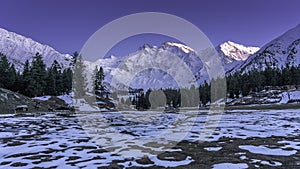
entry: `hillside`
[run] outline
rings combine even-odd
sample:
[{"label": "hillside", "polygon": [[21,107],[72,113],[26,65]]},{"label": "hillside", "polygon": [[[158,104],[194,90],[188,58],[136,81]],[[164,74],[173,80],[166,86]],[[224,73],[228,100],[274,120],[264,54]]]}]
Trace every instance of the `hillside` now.
[{"label": "hillside", "polygon": [[243,73],[248,72],[255,69],[260,71],[264,70],[268,67],[274,68],[278,68],[280,69],[286,67],[286,65],[293,66],[298,66],[300,63],[300,24],[295,27],[289,30],[277,38],[276,38],[265,45],[257,52],[249,57],[245,62],[239,64],[234,70],[228,73],[232,73],[238,71]]},{"label": "hillside", "polygon": [[4,29],[0,28],[0,53],[2,53],[7,56],[9,61],[14,64],[17,70],[22,71],[23,69],[24,64],[28,59],[30,63],[31,62],[33,57],[36,53],[40,53],[43,57],[44,62],[45,62],[47,67],[51,66],[54,60],[57,60],[60,64],[62,68],[66,68],[69,67],[72,60],[72,56],[68,54],[62,54],[57,51],[51,47],[40,43],[24,36],[8,31]]},{"label": "hillside", "polygon": [[[119,67],[122,63],[124,67],[131,68],[125,71],[138,70],[149,61],[150,58],[161,65],[174,65],[174,67],[178,66],[178,60],[171,59],[166,56],[172,55],[177,56],[189,68],[199,84],[208,79],[208,77],[203,64],[200,59],[196,56],[194,51],[189,47],[180,43],[170,42],[166,42],[159,46],[143,45],[134,52],[125,56],[117,56],[119,57],[112,56],[108,58],[98,60],[94,62],[85,61],[87,70],[88,80],[91,80],[91,77],[96,65],[104,68],[106,76],[105,83],[109,84],[114,76],[125,70]],[[23,67],[26,60],[32,61],[33,57],[37,52],[41,54],[47,67],[51,66],[54,60],[57,60],[60,65],[63,69],[68,68],[72,66],[73,57],[68,54],[62,54],[51,47],[24,36],[0,28],[0,52],[7,56],[9,62],[13,63],[18,71],[23,71]],[[248,47],[229,41],[215,47],[218,53],[226,71],[230,70],[248,58],[248,56],[259,49],[256,47]],[[134,78],[131,83],[132,87],[141,88],[146,88],[177,87],[176,83],[170,75],[171,72],[164,72],[164,70],[153,69],[150,69],[134,74]],[[178,70],[179,74],[183,77]]]},{"label": "hillside", "polygon": [[40,106],[39,110],[35,109],[36,102],[30,98],[25,96],[8,90],[1,88],[0,89],[0,113],[14,113],[14,110],[15,106],[22,105],[27,105],[28,107],[28,111],[31,112],[42,111],[46,111],[48,110],[46,105],[42,104],[38,105]]},{"label": "hillside", "polygon": [[[53,96],[47,96],[43,97],[31,98],[25,96],[2,88],[0,88],[0,114],[5,113],[14,113],[14,108],[17,106],[23,105],[27,105],[28,107],[28,112],[48,112],[51,108],[51,112],[52,111],[56,109],[68,108],[68,104],[71,104],[72,99],[67,100],[66,101],[65,96],[57,96],[59,97]],[[38,105],[38,109],[35,108],[36,105]]]}]

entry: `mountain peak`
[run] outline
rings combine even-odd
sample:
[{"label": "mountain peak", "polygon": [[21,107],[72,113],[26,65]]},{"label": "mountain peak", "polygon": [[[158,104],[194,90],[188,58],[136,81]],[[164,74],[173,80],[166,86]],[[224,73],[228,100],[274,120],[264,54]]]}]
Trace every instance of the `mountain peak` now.
[{"label": "mountain peak", "polygon": [[22,71],[24,63],[27,60],[31,61],[33,56],[37,53],[41,54],[45,63],[47,67],[50,67],[54,60],[56,60],[60,63],[63,68],[69,67],[72,56],[68,54],[62,54],[57,51],[51,47],[47,45],[45,45],[26,37],[13,32],[8,31],[4,29],[0,28],[0,53],[1,53],[5,54],[8,58],[9,61],[15,65],[18,71]]},{"label": "mountain peak", "polygon": [[243,45],[239,44],[236,43],[231,41],[227,41],[227,42],[221,44],[220,46],[220,50],[227,56],[236,60],[241,61],[242,61],[246,60],[249,56],[249,55],[253,54],[259,50],[261,48],[255,47],[247,47]]},{"label": "mountain peak", "polygon": [[195,51],[191,48],[185,45],[179,43],[173,42],[166,42],[165,41],[164,46],[174,46],[180,48],[183,52],[188,53],[193,52]]},{"label": "mountain peak", "polygon": [[246,73],[250,71],[255,70],[264,71],[267,67],[276,68],[281,68],[287,65],[292,66],[297,66],[300,64],[300,60],[299,56],[300,52],[300,24],[295,27],[282,34],[282,35],[276,38],[265,45],[257,52],[250,57],[242,64],[237,67],[233,72],[240,71],[238,72]]}]

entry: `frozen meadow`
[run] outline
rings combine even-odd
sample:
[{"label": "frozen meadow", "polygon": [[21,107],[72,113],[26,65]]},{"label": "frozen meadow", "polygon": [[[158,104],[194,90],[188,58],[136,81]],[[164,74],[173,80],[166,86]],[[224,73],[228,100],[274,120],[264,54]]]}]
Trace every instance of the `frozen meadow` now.
[{"label": "frozen meadow", "polygon": [[208,125],[207,121],[210,117],[206,111],[191,111],[178,114],[151,112],[113,112],[82,114],[76,114],[72,117],[62,117],[50,114],[33,117],[16,117],[12,115],[0,115],[0,168],[8,168],[12,167],[21,168],[47,167],[62,168],[79,168],[115,167],[119,168],[142,167],[156,167],[161,168],[170,167],[197,168],[201,167],[208,168],[253,168],[268,167],[295,168],[300,167],[300,110],[236,110],[223,113],[220,119],[216,118],[209,121],[209,122],[217,125]]}]

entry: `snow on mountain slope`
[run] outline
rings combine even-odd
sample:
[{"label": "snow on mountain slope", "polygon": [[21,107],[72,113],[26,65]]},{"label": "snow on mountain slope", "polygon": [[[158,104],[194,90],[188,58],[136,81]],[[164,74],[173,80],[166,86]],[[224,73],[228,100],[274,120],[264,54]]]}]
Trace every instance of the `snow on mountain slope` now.
[{"label": "snow on mountain slope", "polygon": [[[199,85],[206,80],[210,79],[203,64],[193,49],[185,45],[173,42],[167,42],[158,47],[146,44],[141,47],[135,52],[125,57],[117,57],[111,56],[110,58],[100,59],[95,62],[86,61],[85,63],[88,69],[89,79],[96,65],[103,67],[106,75],[105,83],[110,84],[113,77],[118,75],[124,73],[124,70],[135,73],[131,83],[131,87],[136,88],[141,88],[145,89],[150,88],[165,88],[169,87],[174,88],[178,87],[176,80],[169,74],[173,72],[167,72],[157,69],[149,69],[139,72],[134,71],[137,70],[141,70],[144,65],[142,64],[147,64],[150,60],[155,61],[151,64],[168,65],[174,65],[174,73],[183,78],[188,76],[178,69],[179,63],[177,62],[182,61],[189,68]],[[232,68],[247,58],[251,54],[259,49],[255,47],[247,47],[231,42],[227,42],[217,47],[217,51],[226,71]],[[181,60],[172,59],[172,54]],[[121,75],[125,77],[125,74]]]},{"label": "snow on mountain slope", "polygon": [[229,58],[233,59],[237,61],[244,61],[252,54],[253,54],[259,50],[259,48],[257,47],[248,47],[229,41],[220,45],[220,49],[224,54],[226,56]]},{"label": "snow on mountain slope", "polygon": [[221,58],[224,65],[224,68],[226,72],[233,70],[235,67],[247,60],[250,55],[253,54],[259,50],[259,48],[257,47],[250,47],[235,43],[231,41],[226,41],[228,42],[223,43],[217,47],[216,48],[220,57]]},{"label": "snow on mountain slope", "polygon": [[243,73],[256,69],[259,70],[263,70],[267,68],[268,66],[272,68],[280,68],[284,67],[288,64],[290,66],[295,65],[293,66],[298,66],[300,63],[300,24],[270,42],[264,46],[257,52],[249,57],[244,63],[240,64],[237,68],[232,71],[233,72],[239,71]]},{"label": "snow on mountain slope", "polygon": [[6,55],[7,56],[9,61],[15,65],[16,69],[21,71],[26,60],[30,60],[28,61],[31,62],[32,58],[37,52],[41,54],[45,63],[47,67],[51,66],[51,65],[55,59],[56,60],[60,63],[63,68],[69,67],[71,62],[72,58],[69,54],[61,54],[55,50],[51,47],[37,42],[29,38],[27,38],[21,35],[19,35],[13,32],[10,32],[4,29],[0,28],[0,52]]},{"label": "snow on mountain slope", "polygon": [[[148,69],[134,74],[131,86],[135,88],[153,88],[178,87],[175,79],[171,77],[170,73],[176,74],[184,79],[187,75],[175,68],[182,62],[187,66],[199,84],[209,79],[209,77],[203,64],[193,49],[183,44],[172,42],[167,42],[159,46],[153,46],[145,44],[135,52],[127,56],[119,57],[112,56],[108,58],[100,59],[95,62],[84,61],[87,68],[87,77],[90,82],[94,70],[96,66],[103,66],[106,76],[105,83],[109,84],[113,78],[122,71],[119,66],[123,64],[127,71],[133,71],[144,66],[137,63],[146,63],[151,60],[154,60],[157,65],[173,65],[172,71],[176,71],[178,72],[165,71],[157,69]],[[65,54],[61,54],[49,46],[41,44],[23,36],[0,28],[0,52],[6,55],[11,63],[15,64],[16,68],[21,71],[26,60],[31,61],[34,55],[38,52],[42,55],[47,67],[49,67],[55,59],[61,64],[63,68],[71,67],[72,56]],[[220,58],[224,66],[225,71],[228,71],[234,68],[242,62],[251,54],[258,49],[255,47],[247,47],[229,41],[222,44],[216,48]],[[177,60],[171,57],[172,55],[176,56]],[[89,88],[92,88],[90,84]]]},{"label": "snow on mountain slope", "polygon": [[[135,72],[135,70],[142,69],[147,62],[155,62],[155,64],[160,66],[167,65],[174,65],[173,70],[169,71],[179,71],[176,67],[178,64],[178,60],[170,59],[171,55],[174,55],[188,66],[193,74],[197,76],[199,80],[201,76],[199,73],[201,69],[204,69],[203,64],[193,51],[193,50],[188,47],[181,44],[171,42],[167,42],[160,46],[151,46],[146,44],[141,47],[134,53],[130,54],[126,57],[117,57],[111,56],[110,58],[100,59],[93,63],[86,61],[87,70],[90,77],[97,64],[97,66],[103,66],[106,75],[105,79],[106,83],[110,84],[113,78],[121,74],[125,71],[133,72],[133,79],[130,85],[134,88],[166,88],[168,87],[177,88],[178,86],[173,78],[166,72],[162,70],[150,68],[140,72]],[[184,78],[184,75],[181,77]]]}]

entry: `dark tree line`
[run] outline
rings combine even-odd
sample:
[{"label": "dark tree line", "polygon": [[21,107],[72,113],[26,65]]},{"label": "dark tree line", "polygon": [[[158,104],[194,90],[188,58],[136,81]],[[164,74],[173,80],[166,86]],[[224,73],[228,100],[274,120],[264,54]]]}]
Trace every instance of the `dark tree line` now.
[{"label": "dark tree line", "polygon": [[139,92],[135,93],[134,97],[132,98],[131,103],[133,105],[135,105],[136,109],[141,110],[149,109],[151,107],[150,100],[149,95],[150,97],[151,89],[147,90],[147,91],[145,94],[144,91],[141,89],[136,90]]},{"label": "dark tree line", "polygon": [[286,67],[282,67],[281,69],[275,68],[277,69],[273,69],[269,67],[264,70],[265,71],[260,71],[254,70],[244,74],[236,73],[227,77],[227,89],[229,96],[229,98],[238,98],[240,95],[244,96],[249,95],[250,92],[258,92],[268,87],[269,86],[277,86],[294,85],[296,86],[300,84],[300,66],[297,67],[293,66],[286,65]]},{"label": "dark tree line", "polygon": [[[240,71],[226,77],[227,89],[227,97],[234,99],[242,96],[246,96],[253,92],[259,92],[272,86],[276,86],[281,88],[287,85],[293,85],[297,88],[300,84],[300,65],[296,67],[287,65],[285,67],[273,69],[270,66],[263,71],[254,70],[247,73],[241,74]],[[206,81],[198,87],[196,89],[193,85],[190,89],[182,89],[178,90],[172,89],[160,89],[165,93],[166,100],[160,100],[159,99],[161,95],[154,94],[156,98],[151,100],[158,100],[159,102],[163,102],[167,105],[175,107],[179,107],[183,106],[192,107],[199,105],[204,106],[211,102],[211,97],[217,98],[218,93],[215,91],[211,91],[211,83],[215,83],[214,90],[221,91],[223,86],[219,85],[218,83],[220,79],[212,79],[210,83],[206,82]],[[142,107],[145,109],[151,107],[151,105],[147,99],[144,94],[140,96],[139,100],[142,100],[141,103],[137,103],[137,107]],[[151,92],[158,92],[155,90]],[[198,95],[195,93],[199,92]]]},{"label": "dark tree line", "polygon": [[[272,86],[276,86],[280,87],[288,85],[294,85],[297,87],[300,83],[300,66],[296,67],[287,65],[285,67],[273,69],[269,67],[262,71],[254,70],[247,73],[242,74],[238,72],[235,73],[226,77],[227,89],[227,97],[234,99],[234,98],[238,98],[241,96],[246,96],[253,92],[259,92]],[[199,88],[200,104],[205,105],[211,101],[211,85],[205,81]],[[214,81],[214,79],[211,80]]]},{"label": "dark tree line", "polygon": [[33,58],[32,62],[26,61],[22,72],[16,71],[14,65],[9,63],[7,58],[4,54],[0,54],[0,87],[8,89],[30,97],[46,95],[52,95],[56,96],[71,92],[72,88],[72,72],[71,68],[65,69],[63,70],[57,61],[55,60],[51,66],[48,69],[42,59],[42,57],[38,52]]},{"label": "dark tree line", "polygon": [[138,110],[142,110],[152,108],[154,109],[158,107],[163,107],[167,105],[170,107],[179,108],[177,107],[185,106],[187,107],[198,106],[199,100],[198,90],[193,86],[191,88],[177,89],[165,88],[167,89],[152,90],[150,89],[145,92],[147,93],[141,92],[137,93],[135,97],[132,102],[133,106],[134,104]]}]

